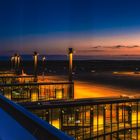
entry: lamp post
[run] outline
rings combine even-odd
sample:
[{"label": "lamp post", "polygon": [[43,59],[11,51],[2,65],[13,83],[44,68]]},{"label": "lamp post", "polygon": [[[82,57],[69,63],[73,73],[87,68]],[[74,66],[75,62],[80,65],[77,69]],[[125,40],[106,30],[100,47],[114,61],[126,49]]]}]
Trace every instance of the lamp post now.
[{"label": "lamp post", "polygon": [[17,72],[17,64],[18,59],[17,55],[18,57],[17,53],[15,53],[14,58],[14,64],[15,72]]},{"label": "lamp post", "polygon": [[11,70],[15,69],[14,68],[14,56],[12,56],[11,59]]},{"label": "lamp post", "polygon": [[69,81],[72,82],[72,73],[73,59],[73,48],[69,48]]},{"label": "lamp post", "polygon": [[37,72],[38,60],[38,54],[35,50],[33,57],[34,57],[34,78],[35,76],[34,81],[37,82]]},{"label": "lamp post", "polygon": [[21,59],[20,55],[17,55],[17,72],[19,75],[20,71],[20,67]]},{"label": "lamp post", "polygon": [[74,88],[72,82],[73,81],[72,78],[72,73],[73,59],[73,48],[69,48],[69,53],[68,51],[69,55],[69,83],[70,81],[69,88],[69,98],[72,99],[74,98]]},{"label": "lamp post", "polygon": [[46,58],[45,55],[42,59],[42,64],[43,72],[45,75],[45,66]]},{"label": "lamp post", "polygon": [[45,70],[45,66],[46,62],[45,64],[46,60],[46,58],[45,55],[42,59],[42,66],[43,74],[42,72],[43,79],[44,81]]},{"label": "lamp post", "polygon": [[19,70],[20,62],[20,56],[18,54],[17,59],[17,67]]}]

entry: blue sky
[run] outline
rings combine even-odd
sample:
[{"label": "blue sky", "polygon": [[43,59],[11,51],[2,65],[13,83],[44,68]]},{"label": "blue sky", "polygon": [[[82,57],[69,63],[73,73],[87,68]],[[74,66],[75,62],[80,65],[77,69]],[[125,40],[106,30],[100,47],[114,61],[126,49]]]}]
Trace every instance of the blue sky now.
[{"label": "blue sky", "polygon": [[[77,55],[84,55],[82,51],[86,50],[86,55],[107,55],[115,51],[111,50],[111,46],[120,45],[125,46],[118,49],[114,55],[135,55],[139,48],[140,47],[127,47],[128,45],[131,46],[140,45],[139,39],[140,35],[140,7],[139,9],[140,1],[138,0],[11,0],[0,0],[0,44],[1,54],[11,54],[15,52],[18,52],[22,54],[27,54],[32,53],[35,49],[41,53],[52,54],[64,54],[69,46],[73,47],[76,51]],[[111,45],[110,49],[106,48]],[[95,47],[100,46],[102,47]]]}]

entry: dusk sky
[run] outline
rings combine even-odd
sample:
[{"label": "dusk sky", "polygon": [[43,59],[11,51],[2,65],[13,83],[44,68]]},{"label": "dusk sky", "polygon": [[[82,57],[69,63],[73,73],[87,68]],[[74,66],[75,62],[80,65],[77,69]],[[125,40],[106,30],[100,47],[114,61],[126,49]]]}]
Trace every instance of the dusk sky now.
[{"label": "dusk sky", "polygon": [[30,54],[34,51],[38,51],[40,54],[66,54],[67,48],[72,47],[75,49],[75,55],[91,55],[96,57],[107,58],[111,57],[114,58],[121,58],[125,57],[134,58],[139,58],[140,52],[140,0],[1,0],[0,3],[0,55],[11,55],[16,52],[23,54]]}]

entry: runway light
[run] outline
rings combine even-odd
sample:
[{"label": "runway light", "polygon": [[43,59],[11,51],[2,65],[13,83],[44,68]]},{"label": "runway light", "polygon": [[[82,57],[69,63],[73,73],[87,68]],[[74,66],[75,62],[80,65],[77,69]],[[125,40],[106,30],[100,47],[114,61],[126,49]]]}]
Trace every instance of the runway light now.
[{"label": "runway light", "polygon": [[80,120],[76,120],[75,123],[79,124],[80,122]]},{"label": "runway light", "polygon": [[45,61],[46,59],[45,55],[42,59],[42,61]]},{"label": "runway light", "polygon": [[79,109],[76,109],[77,112],[79,112]]},{"label": "runway light", "polygon": [[48,114],[48,112],[45,113]]},{"label": "runway light", "polygon": [[60,111],[64,114],[65,113],[64,110]]},{"label": "runway light", "polygon": [[93,109],[94,108],[90,108],[91,112]]}]

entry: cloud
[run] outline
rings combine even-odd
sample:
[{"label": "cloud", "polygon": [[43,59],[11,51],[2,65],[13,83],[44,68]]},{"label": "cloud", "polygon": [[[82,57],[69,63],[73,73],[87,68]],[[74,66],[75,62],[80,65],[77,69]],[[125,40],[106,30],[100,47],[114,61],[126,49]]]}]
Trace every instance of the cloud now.
[{"label": "cloud", "polygon": [[125,48],[127,46],[120,45],[117,45],[113,46],[104,46],[104,48],[108,48],[115,49]]},{"label": "cloud", "polygon": [[117,45],[115,46],[112,47],[119,49],[117,48],[124,48],[126,46],[119,45]]},{"label": "cloud", "polygon": [[127,46],[127,48],[136,48],[140,47],[140,46],[136,45],[132,45],[134,46]]},{"label": "cloud", "polygon": [[114,46],[104,46],[104,48],[119,49],[124,48],[136,48],[140,47],[140,46],[136,45],[129,46],[121,45],[116,45]]},{"label": "cloud", "polygon": [[97,49],[88,49],[86,50],[76,50],[76,52],[81,53],[87,53],[100,52],[104,52],[106,50],[101,49],[95,50]]},{"label": "cloud", "polygon": [[95,49],[102,47],[99,45],[97,46],[90,47],[90,48]]},{"label": "cloud", "polygon": [[126,48],[135,48],[140,47],[140,46],[136,45],[129,46],[121,45],[107,46],[103,46],[99,45],[97,46],[89,47],[92,49],[105,48],[117,49]]}]

